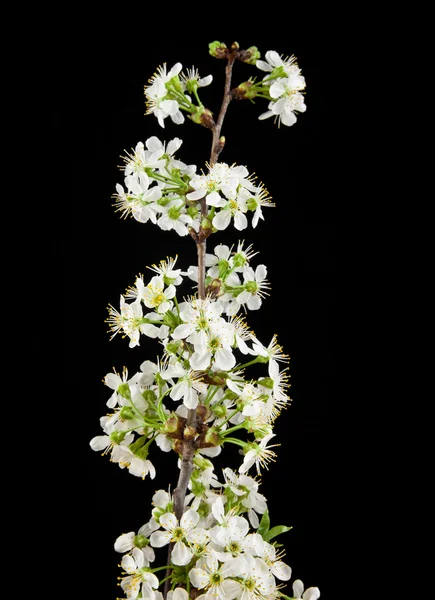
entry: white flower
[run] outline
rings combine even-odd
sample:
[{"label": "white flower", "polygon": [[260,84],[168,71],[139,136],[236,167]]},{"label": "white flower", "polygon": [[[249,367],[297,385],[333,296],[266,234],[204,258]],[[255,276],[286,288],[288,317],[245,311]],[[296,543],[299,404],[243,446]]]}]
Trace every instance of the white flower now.
[{"label": "white flower", "polygon": [[[115,212],[122,212],[121,217],[126,218],[130,213],[138,222],[145,223],[149,220],[155,225],[157,220],[156,214],[159,210],[159,206],[154,203],[161,198],[161,191],[156,185],[143,191],[134,192],[128,191],[126,194],[121,184],[116,185],[117,194],[114,196],[116,200],[114,204],[116,208]],[[142,185],[140,181],[132,185],[130,180],[128,188],[134,187],[137,190]]]},{"label": "white flower", "polygon": [[290,580],[292,569],[280,559],[284,556],[284,552],[277,553],[275,546],[265,541],[260,534],[254,533],[247,536],[245,544],[245,550],[251,554],[261,558],[276,578],[280,579],[282,581],[286,581]]},{"label": "white flower", "polygon": [[242,496],[241,502],[248,510],[248,518],[253,528],[258,528],[259,524],[257,513],[262,514],[267,510],[267,502],[265,496],[258,492],[259,485],[257,481],[251,477],[243,474],[237,476],[237,474],[229,468],[225,468],[223,472],[226,484],[230,488],[232,492],[238,496]]},{"label": "white flower", "polygon": [[140,459],[139,457],[134,457],[131,461],[128,469],[131,474],[144,479],[149,473],[150,478],[153,479],[155,478],[156,472],[155,468],[151,462],[152,461]]},{"label": "white flower", "polygon": [[121,294],[120,301],[120,313],[113,306],[109,305],[109,316],[106,321],[108,322],[110,328],[113,333],[111,340],[118,332],[124,332],[130,339],[129,347],[133,347],[139,345],[140,329],[141,324],[140,322],[143,316],[141,304],[138,300],[129,304],[125,300],[125,299]]},{"label": "white flower", "polygon": [[276,584],[275,579],[265,562],[261,559],[246,553],[243,558],[246,564],[245,570],[240,574],[242,578],[239,584],[241,587],[242,593],[240,597],[244,600],[258,600],[258,598],[266,598],[273,594],[276,588]]},{"label": "white flower", "polygon": [[157,150],[152,151],[148,146],[148,139],[146,143],[148,150],[145,150],[145,145],[141,142],[138,142],[134,150],[131,154],[127,153],[126,157],[124,157],[125,166],[124,169],[126,177],[138,181],[143,184],[145,190],[149,184],[149,177],[146,171],[149,170],[154,170],[165,164],[165,160],[161,160],[161,153]]},{"label": "white flower", "polygon": [[192,69],[187,69],[186,73],[181,73],[180,78],[182,84],[186,86],[189,91],[191,90],[188,88],[194,88],[196,84],[199,87],[204,87],[210,85],[213,79],[212,74],[200,79],[198,70],[194,67],[190,68]]},{"label": "white flower", "polygon": [[287,368],[280,371],[278,363],[274,360],[270,360],[268,369],[269,375],[273,382],[273,395],[276,400],[283,401],[285,404],[288,400],[288,396],[285,391],[289,386],[288,381]]},{"label": "white flower", "polygon": [[113,392],[106,404],[109,408],[114,408],[117,404],[121,404],[121,399],[122,397],[118,395],[117,391],[119,387],[123,384],[128,383],[128,371],[125,367],[123,370],[122,377],[116,372],[107,374],[104,379],[104,382],[106,386],[113,390]]},{"label": "white flower", "polygon": [[176,256],[175,259],[171,258],[167,258],[167,260],[161,260],[158,266],[154,264],[149,269],[162,276],[164,281],[166,285],[173,285],[177,286],[181,284],[183,280],[182,276],[181,278],[182,270],[180,269],[174,269],[178,256]]},{"label": "white flower", "polygon": [[278,344],[277,340],[277,336],[278,335],[274,334],[268,346],[266,347],[254,336],[256,335],[251,334],[251,339],[253,343],[252,348],[250,351],[251,354],[257,356],[261,356],[268,360],[272,360],[280,362],[289,362],[289,356],[284,353],[282,346]]},{"label": "white flower", "polygon": [[245,473],[255,464],[258,476],[261,474],[260,467],[268,468],[268,462],[275,459],[276,453],[269,449],[278,445],[278,444],[268,446],[268,442],[276,435],[272,433],[267,435],[261,440],[259,444],[253,444],[251,449],[246,454],[243,462],[239,469],[239,473]]},{"label": "white flower", "polygon": [[131,550],[135,547],[134,539],[136,535],[135,531],[123,534],[117,538],[114,545],[115,551],[120,552],[118,553],[123,553],[127,552]]},{"label": "white flower", "polygon": [[263,297],[269,293],[265,290],[270,289],[270,285],[266,279],[267,273],[267,269],[265,265],[258,265],[255,271],[250,267],[245,267],[243,273],[245,290],[238,295],[236,299],[239,304],[246,304],[250,310],[258,310],[261,306]]},{"label": "white flower", "polygon": [[144,554],[140,553],[134,557],[130,555],[124,556],[121,565],[125,572],[130,574],[126,577],[122,578],[120,586],[126,594],[128,600],[132,600],[136,599],[141,591],[143,600],[154,600],[154,590],[158,588],[159,584],[159,580],[154,574],[144,570],[145,562],[141,557]]},{"label": "white flower", "polygon": [[234,173],[232,168],[225,163],[216,163],[209,171],[208,175],[194,175],[190,182],[190,186],[195,190],[187,194],[188,200],[197,200],[205,198],[207,204],[216,207],[225,205],[226,202],[221,193],[226,196],[237,188],[239,184],[239,177]]},{"label": "white flower", "polygon": [[252,218],[252,227],[255,229],[260,219],[264,220],[262,211],[262,207],[272,207],[276,205],[271,202],[268,192],[262,185],[256,193],[248,201],[248,206],[250,210],[254,210],[254,214]]},{"label": "white flower", "polygon": [[192,509],[188,509],[182,516],[179,523],[174,513],[167,513],[161,516],[159,520],[161,525],[166,531],[156,531],[151,534],[150,542],[153,547],[162,547],[166,545],[171,541],[175,542],[171,555],[171,559],[174,564],[179,566],[188,564],[193,557],[193,553],[183,540],[189,541],[189,534],[196,526],[200,518],[198,513]]},{"label": "white flower", "polygon": [[148,308],[156,309],[158,313],[163,314],[167,312],[172,307],[172,303],[168,301],[175,297],[176,293],[176,289],[174,285],[169,285],[165,290],[165,285],[164,278],[160,275],[155,275],[151,280],[147,286],[142,291],[141,299]]},{"label": "white flower", "polygon": [[238,556],[244,552],[244,541],[249,530],[249,523],[244,517],[238,516],[232,516],[229,519],[225,527],[219,526],[213,527],[209,532],[210,537],[214,543],[222,548],[223,552],[215,552],[218,559],[224,562]]},{"label": "white flower", "polygon": [[[281,67],[286,74],[289,74],[295,66],[296,57],[294,56],[288,57],[283,59],[276,51],[270,50],[265,53],[266,62],[262,60],[257,60],[256,63],[257,68],[268,73],[270,73],[277,69]],[[264,78],[267,79],[268,75]]]},{"label": "white flower", "polygon": [[319,588],[315,587],[311,587],[304,591],[304,585],[302,581],[298,579],[293,582],[293,594],[295,600],[317,600],[320,596],[320,592]]},{"label": "white flower", "polygon": [[304,96],[299,92],[295,92],[291,90],[287,90],[285,95],[276,101],[271,101],[268,106],[269,110],[259,116],[260,121],[273,116],[278,120],[278,126],[282,123],[287,126],[290,126],[296,123],[297,118],[295,113],[300,112],[306,112],[306,106],[304,102]]},{"label": "white flower", "polygon": [[165,160],[162,160],[162,156],[163,157],[173,158],[174,154],[181,146],[183,142],[180,138],[175,138],[167,143],[163,142],[156,136],[152,136],[146,140],[146,147],[150,152],[152,157],[158,157],[158,163],[156,163],[156,167],[160,167],[165,164]]},{"label": "white flower", "polygon": [[175,199],[170,201],[167,205],[159,207],[163,215],[158,219],[157,224],[164,231],[175,230],[178,235],[183,236],[187,235],[189,232],[188,226],[198,230],[199,225],[191,216],[187,214],[184,205],[177,199]]},{"label": "white flower", "polygon": [[110,453],[110,458],[111,462],[122,463],[131,453],[128,448],[128,445],[132,443],[134,439],[134,434],[130,433],[125,436],[123,440],[119,442],[111,435],[104,435],[96,436],[90,440],[90,447],[95,451],[102,451],[103,455]]},{"label": "white flower", "polygon": [[192,369],[188,371],[184,371],[184,373],[172,389],[169,396],[174,400],[179,400],[183,397],[183,403],[187,408],[192,409],[196,408],[198,404],[198,392],[204,392],[206,388],[205,384],[201,383],[201,375]]},{"label": "white flower", "polygon": [[222,314],[223,308],[221,304],[208,298],[205,299],[193,298],[188,302],[179,303],[179,314],[183,323],[176,327],[172,335],[173,339],[185,339],[189,342],[195,343],[195,337],[190,337],[194,334],[200,334],[210,328],[211,323],[222,320],[220,316]]},{"label": "white flower", "polygon": [[166,68],[166,62],[156,70],[157,72],[150,81],[151,85],[145,88],[145,93],[147,101],[147,114],[155,114],[161,127],[164,127],[164,119],[170,116],[173,122],[181,125],[184,121],[184,117],[179,108],[179,103],[173,99],[167,99],[168,91],[165,84],[173,77],[178,75],[182,69],[181,63],[176,63],[167,73]]},{"label": "white flower", "polygon": [[196,567],[190,570],[189,577],[192,584],[198,589],[204,590],[205,593],[197,598],[203,600],[232,600],[238,596],[241,590],[240,585],[230,577],[238,577],[245,571],[245,561],[243,557],[239,556],[231,560],[220,565],[218,559],[214,557],[209,557],[199,560]]},{"label": "white flower", "polygon": [[234,218],[234,227],[239,231],[244,229],[249,225],[245,214],[248,210],[247,201],[249,194],[246,190],[228,192],[228,200],[222,204],[219,205],[223,207],[214,217],[212,223],[215,228],[219,230],[223,230],[227,228],[231,222],[231,218]]}]

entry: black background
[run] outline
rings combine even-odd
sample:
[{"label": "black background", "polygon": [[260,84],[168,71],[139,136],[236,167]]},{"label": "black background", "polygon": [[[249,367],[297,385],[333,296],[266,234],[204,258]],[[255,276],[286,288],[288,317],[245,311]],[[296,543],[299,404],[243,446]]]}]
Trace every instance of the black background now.
[{"label": "black background", "polygon": [[[340,150],[335,138],[330,85],[331,73],[326,36],[302,24],[291,28],[213,26],[186,37],[177,31],[166,37],[129,36],[128,43],[116,29],[95,36],[83,25],[72,44],[65,46],[50,115],[58,140],[56,161],[69,161],[61,193],[67,200],[61,237],[52,245],[53,255],[61,253],[64,287],[62,308],[66,326],[63,330],[64,385],[61,400],[68,428],[65,452],[72,467],[54,477],[58,502],[66,506],[73,573],[65,593],[96,598],[116,598],[119,555],[112,550],[114,541],[121,533],[138,529],[150,516],[151,498],[155,490],[175,486],[177,477],[176,456],[155,450],[150,457],[158,470],[155,480],[135,478],[89,448],[90,438],[100,434],[99,417],[106,413],[108,390],[101,381],[113,368],[120,372],[125,365],[133,374],[143,360],[154,360],[159,352],[159,343],[144,337],[139,348],[128,349],[128,341],[117,336],[110,342],[106,321],[108,303],[119,307],[119,296],[147,266],[178,253],[178,267],[186,268],[197,260],[193,240],[132,219],[122,220],[114,210],[112,197],[116,183],[122,183],[121,155],[154,134],[166,141],[179,136],[184,142],[176,156],[201,168],[210,156],[211,132],[186,120],[180,127],[167,120],[165,129],[160,128],[154,116],[146,116],[143,88],[158,66],[166,61],[168,68],[179,61],[186,68],[196,65],[202,76],[212,73],[215,81],[201,94],[204,104],[217,114],[222,97],[225,63],[208,55],[208,43],[218,38],[228,44],[237,40],[242,48],[257,45],[263,56],[271,48],[286,56],[295,54],[307,83],[306,110],[290,128],[256,118],[266,109],[266,102],[231,102],[222,132],[228,142],[219,160],[246,165],[267,187],[277,207],[263,210],[266,220],[239,233],[232,227],[211,237],[208,249],[220,242],[230,244],[242,238],[259,250],[253,264],[265,263],[273,290],[258,312],[248,312],[247,321],[265,345],[275,332],[290,360],[292,405],[276,421],[278,459],[263,475],[260,491],[267,496],[272,525],[285,524],[294,528],[278,540],[285,544],[286,561],[293,569],[292,579],[301,578],[307,586],[318,586],[324,599],[335,597],[334,579],[338,552],[332,550],[338,517],[335,510],[338,494],[334,453],[335,431],[331,414],[336,388],[336,339],[335,300],[337,289],[335,231],[335,189]],[[251,66],[235,63],[233,86],[260,72]],[[226,448],[216,465],[237,467],[241,458]],[[55,519],[55,527],[63,528],[63,516]]]}]

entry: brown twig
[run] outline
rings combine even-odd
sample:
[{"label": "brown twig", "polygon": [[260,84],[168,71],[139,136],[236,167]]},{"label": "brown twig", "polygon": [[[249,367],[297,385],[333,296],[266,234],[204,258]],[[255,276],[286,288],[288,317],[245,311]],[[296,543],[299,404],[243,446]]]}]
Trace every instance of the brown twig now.
[{"label": "brown twig", "polygon": [[[226,74],[224,94],[218,118],[211,128],[213,137],[210,160],[210,168],[216,163],[225,143],[225,139],[220,136],[223,123],[231,98],[231,82],[233,65],[239,54],[239,46],[235,42],[231,47],[231,51],[227,56]],[[179,521],[183,515],[186,492],[193,468],[193,459],[195,450],[194,439],[184,440],[183,445],[179,478],[173,494],[173,511]],[[201,225],[198,234],[193,229],[189,232],[197,245],[198,265],[198,299],[205,299],[205,266],[206,240],[212,229],[203,229]],[[196,409],[189,409],[186,426],[196,428]],[[207,214],[207,206],[204,197],[201,201],[201,219],[205,218]],[[170,579],[166,579],[163,593],[165,600],[170,587]],[[172,541],[169,545],[167,564],[170,564],[173,545]],[[170,569],[166,569],[166,577],[170,577]]]}]

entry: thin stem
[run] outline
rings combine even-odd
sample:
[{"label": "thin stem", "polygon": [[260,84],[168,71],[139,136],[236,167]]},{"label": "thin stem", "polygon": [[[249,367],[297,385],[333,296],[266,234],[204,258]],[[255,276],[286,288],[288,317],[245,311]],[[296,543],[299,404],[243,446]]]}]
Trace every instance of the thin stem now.
[{"label": "thin stem", "polygon": [[223,100],[217,122],[213,128],[213,133],[212,150],[210,160],[210,168],[217,162],[218,156],[223,147],[220,141],[221,130],[228,106],[231,100],[231,89],[232,69],[237,56],[237,51],[234,51],[228,55],[228,61],[226,67],[225,74],[226,76]]}]

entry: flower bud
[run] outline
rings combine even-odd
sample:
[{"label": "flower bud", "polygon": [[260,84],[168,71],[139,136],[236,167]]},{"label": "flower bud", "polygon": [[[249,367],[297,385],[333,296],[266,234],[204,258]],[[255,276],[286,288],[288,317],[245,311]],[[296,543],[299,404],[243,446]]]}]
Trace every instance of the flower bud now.
[{"label": "flower bud", "polygon": [[132,408],[128,406],[123,406],[120,411],[120,416],[122,420],[130,420],[134,418],[135,414]]},{"label": "flower bud", "polygon": [[259,60],[261,56],[261,54],[256,46],[252,46],[245,50],[240,51],[239,56],[239,60],[246,63],[251,65],[255,65],[258,59]]},{"label": "flower bud", "polygon": [[134,543],[135,547],[140,548],[141,548],[145,547],[149,545],[150,541],[148,538],[143,535],[136,535],[134,538]]},{"label": "flower bud", "polygon": [[210,55],[214,57],[219,59],[223,59],[227,57],[228,51],[226,44],[218,41],[213,41],[215,42],[209,43],[209,51]]},{"label": "flower bud", "polygon": [[244,82],[237,87],[232,90],[232,97],[237,100],[242,100],[246,99],[253,100],[257,95],[257,90],[255,86],[252,82],[248,80],[248,81]]},{"label": "flower bud", "polygon": [[209,109],[203,107],[203,106],[195,107],[195,111],[190,117],[192,121],[205,127],[211,129],[213,128],[215,124],[212,113]]}]

